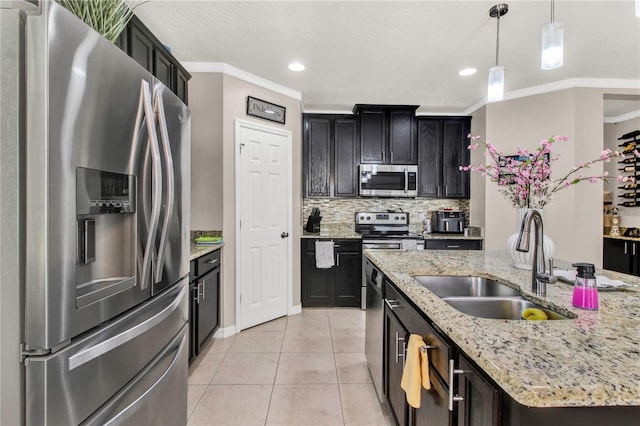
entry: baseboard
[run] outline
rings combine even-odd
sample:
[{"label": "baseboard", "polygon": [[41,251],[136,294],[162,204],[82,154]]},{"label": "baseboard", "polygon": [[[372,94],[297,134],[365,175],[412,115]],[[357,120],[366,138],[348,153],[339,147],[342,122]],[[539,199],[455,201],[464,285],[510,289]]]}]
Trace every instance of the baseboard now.
[{"label": "baseboard", "polygon": [[232,336],[236,334],[236,329],[235,325],[234,325],[227,327],[223,328],[219,328],[214,334],[211,338],[224,338]]},{"label": "baseboard", "polygon": [[301,303],[297,305],[291,306],[288,311],[288,316],[296,315],[301,313],[302,309]]}]

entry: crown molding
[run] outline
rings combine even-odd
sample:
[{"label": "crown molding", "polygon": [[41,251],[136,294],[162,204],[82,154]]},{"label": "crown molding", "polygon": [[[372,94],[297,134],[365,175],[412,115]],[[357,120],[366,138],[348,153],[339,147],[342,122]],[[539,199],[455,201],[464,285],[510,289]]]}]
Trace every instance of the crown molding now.
[{"label": "crown molding", "polygon": [[217,62],[182,62],[182,64],[189,73],[219,73],[231,76],[255,85],[289,97],[302,102],[302,93],[271,81],[228,64]]},{"label": "crown molding", "polygon": [[[640,90],[640,80],[632,79],[610,79],[588,78],[573,78],[564,80],[507,92],[504,95],[504,100],[510,100],[562,90],[574,88],[592,88],[615,89],[631,89]],[[470,115],[483,106],[488,104],[486,97],[473,104],[464,111],[463,114]]]},{"label": "crown molding", "polygon": [[604,122],[607,123],[616,123],[625,121],[630,120],[636,118],[640,118],[640,110],[636,110],[638,111],[634,111],[617,116],[605,116],[604,118]]}]

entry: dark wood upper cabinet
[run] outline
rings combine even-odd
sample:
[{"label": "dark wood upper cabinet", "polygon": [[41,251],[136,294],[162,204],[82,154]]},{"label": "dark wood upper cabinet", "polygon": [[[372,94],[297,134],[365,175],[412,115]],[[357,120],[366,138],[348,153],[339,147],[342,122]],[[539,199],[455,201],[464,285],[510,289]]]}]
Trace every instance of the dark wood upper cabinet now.
[{"label": "dark wood upper cabinet", "polygon": [[403,105],[397,106],[356,104],[354,111],[357,117],[360,131],[360,163],[379,164],[417,164],[417,147],[414,130],[415,111],[418,107]]},{"label": "dark wood upper cabinet", "polygon": [[422,197],[445,198],[470,198],[470,180],[469,173],[460,171],[458,166],[469,164],[469,155],[467,135],[470,129],[470,117],[418,117],[416,121],[418,153],[418,195]]},{"label": "dark wood upper cabinet", "polygon": [[331,172],[331,132],[332,122],[331,118],[309,117],[304,119],[305,149],[304,157],[305,161],[304,168],[306,170],[305,183],[307,196],[314,197],[330,196],[330,188],[329,188]]},{"label": "dark wood upper cabinet", "polygon": [[304,197],[357,197],[357,167],[359,155],[357,143],[357,132],[355,118],[350,115],[303,114],[303,179]]},{"label": "dark wood upper cabinet", "polygon": [[118,39],[115,44],[137,62],[156,77],[181,99],[186,104],[188,104],[188,80],[192,77],[171,54],[167,49],[143,23],[134,15],[125,29]]},{"label": "dark wood upper cabinet", "polygon": [[358,158],[356,125],[354,117],[347,118],[336,118],[334,122],[334,174],[334,191],[333,195],[337,197],[356,197],[358,192],[357,181],[357,170]]}]

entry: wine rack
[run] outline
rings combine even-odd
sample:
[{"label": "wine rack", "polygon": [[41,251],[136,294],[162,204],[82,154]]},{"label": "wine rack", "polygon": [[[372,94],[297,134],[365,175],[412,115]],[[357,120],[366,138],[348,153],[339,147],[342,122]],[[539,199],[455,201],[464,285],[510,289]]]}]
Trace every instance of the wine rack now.
[{"label": "wine rack", "polygon": [[618,169],[623,175],[635,177],[635,182],[625,182],[618,186],[618,191],[619,206],[630,207],[640,207],[640,159],[635,155],[636,151],[640,151],[640,130],[636,130],[629,133],[622,135],[618,140],[623,142],[617,146],[623,148],[622,152],[625,157],[618,162],[620,167]]}]

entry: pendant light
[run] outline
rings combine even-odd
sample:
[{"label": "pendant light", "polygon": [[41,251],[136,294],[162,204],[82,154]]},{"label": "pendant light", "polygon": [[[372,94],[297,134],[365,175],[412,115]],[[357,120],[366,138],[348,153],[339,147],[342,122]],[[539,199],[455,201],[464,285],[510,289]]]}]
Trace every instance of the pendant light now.
[{"label": "pendant light", "polygon": [[635,0],[635,9],[636,17],[640,17],[640,0]]},{"label": "pendant light", "polygon": [[489,69],[488,78],[488,88],[487,101],[490,102],[498,101],[503,99],[504,87],[504,73],[505,69],[504,66],[499,66],[499,43],[500,21],[500,17],[504,15],[508,12],[508,5],[504,3],[497,4],[490,9],[489,14],[491,18],[497,18],[496,58],[496,65]]},{"label": "pendant light", "polygon": [[564,28],[562,23],[554,21],[554,0],[551,0],[551,22],[543,26],[541,39],[542,41],[541,68],[543,70],[552,70],[563,66],[563,42]]}]

